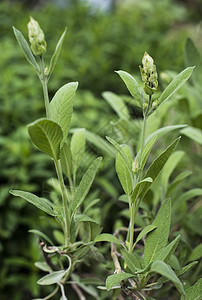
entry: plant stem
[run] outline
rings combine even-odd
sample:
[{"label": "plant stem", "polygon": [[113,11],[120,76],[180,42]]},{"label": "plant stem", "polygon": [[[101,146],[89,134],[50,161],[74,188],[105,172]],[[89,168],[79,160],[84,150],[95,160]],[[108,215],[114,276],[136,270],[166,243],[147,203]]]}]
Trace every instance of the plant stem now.
[{"label": "plant stem", "polygon": [[135,218],[134,211],[135,205],[136,204],[132,203],[130,205],[130,221],[129,236],[129,253],[132,253],[133,249],[134,235],[134,220],[135,222],[134,216]]},{"label": "plant stem", "polygon": [[44,99],[45,101],[45,106],[47,118],[51,118],[50,117],[49,100],[47,84],[47,77],[45,76],[45,72],[44,61],[42,56],[40,56],[41,68],[41,70],[42,76],[40,77],[43,88]]},{"label": "plant stem", "polygon": [[65,229],[65,247],[67,247],[70,241],[70,219],[68,209],[67,203],[68,205],[68,200],[66,188],[64,182],[61,166],[60,162],[58,160],[54,160],[56,170],[58,178],[60,185],[62,195],[63,209],[64,213]]}]

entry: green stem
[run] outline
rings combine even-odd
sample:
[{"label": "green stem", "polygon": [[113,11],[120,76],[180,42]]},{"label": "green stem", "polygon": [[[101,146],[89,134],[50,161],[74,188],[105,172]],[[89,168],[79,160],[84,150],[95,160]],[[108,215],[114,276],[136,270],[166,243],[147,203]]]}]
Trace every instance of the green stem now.
[{"label": "green stem", "polygon": [[65,229],[65,247],[67,247],[70,241],[70,219],[68,211],[68,200],[66,188],[64,182],[61,166],[60,161],[56,160],[54,160],[56,170],[58,178],[60,185],[62,195],[63,209],[64,213]]},{"label": "green stem", "polygon": [[40,79],[41,79],[41,82],[43,87],[43,91],[45,103],[45,106],[47,118],[50,118],[49,100],[48,92],[47,81],[47,77],[45,76],[45,72],[44,72],[45,70],[44,61],[42,56],[40,56],[41,67],[41,71],[42,75]]},{"label": "green stem", "polygon": [[147,122],[147,118],[145,115],[143,121],[142,134],[141,141],[140,156],[139,160],[140,170],[141,173],[142,169],[142,165],[141,167],[142,161],[142,157],[144,149],[145,144],[146,130]]},{"label": "green stem", "polygon": [[129,236],[129,253],[132,253],[133,249],[134,237],[134,226],[135,216],[134,211],[135,207],[134,203],[131,203],[130,206],[130,221]]}]

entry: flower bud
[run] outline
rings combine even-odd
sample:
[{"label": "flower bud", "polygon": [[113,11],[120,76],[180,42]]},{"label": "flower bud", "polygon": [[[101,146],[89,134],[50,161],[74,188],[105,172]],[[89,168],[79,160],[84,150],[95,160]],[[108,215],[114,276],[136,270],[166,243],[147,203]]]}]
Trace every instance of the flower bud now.
[{"label": "flower bud", "polygon": [[46,42],[44,38],[44,34],[37,21],[36,21],[31,17],[30,16],[30,21],[28,24],[28,35],[31,46],[32,52],[33,50],[34,55],[41,55],[45,53],[46,51]]},{"label": "flower bud", "polygon": [[152,104],[152,108],[153,110],[157,108],[158,104],[158,100],[155,100]]},{"label": "flower bud", "polygon": [[132,165],[132,170],[135,174],[139,169],[139,165],[137,160],[135,159]]},{"label": "flower bud", "polygon": [[145,51],[142,61],[142,67],[140,66],[141,73],[143,82],[144,82],[144,90],[146,94],[151,95],[156,91],[158,86],[158,82],[157,80],[158,76],[156,71],[156,67],[154,64],[153,58],[146,52]]}]

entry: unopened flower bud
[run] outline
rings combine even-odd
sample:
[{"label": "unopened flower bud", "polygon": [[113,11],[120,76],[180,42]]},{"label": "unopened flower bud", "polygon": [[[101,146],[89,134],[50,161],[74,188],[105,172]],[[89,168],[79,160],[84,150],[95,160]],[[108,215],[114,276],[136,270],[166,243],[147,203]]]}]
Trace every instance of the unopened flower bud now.
[{"label": "unopened flower bud", "polygon": [[31,17],[30,16],[30,21],[28,24],[28,35],[31,46],[32,52],[33,50],[34,55],[41,55],[45,53],[46,51],[46,42],[44,38],[44,34],[37,21],[36,21]]},{"label": "unopened flower bud", "polygon": [[144,82],[144,90],[146,94],[151,95],[156,91],[158,86],[158,82],[157,80],[158,76],[156,71],[156,67],[154,64],[153,58],[146,52],[145,51],[142,61],[142,67],[140,66],[141,73],[143,82]]},{"label": "unopened flower bud", "polygon": [[155,100],[152,104],[152,109],[155,109],[158,105],[158,100]]},{"label": "unopened flower bud", "polygon": [[135,159],[132,165],[132,171],[135,173],[138,171],[139,167],[138,161]]}]

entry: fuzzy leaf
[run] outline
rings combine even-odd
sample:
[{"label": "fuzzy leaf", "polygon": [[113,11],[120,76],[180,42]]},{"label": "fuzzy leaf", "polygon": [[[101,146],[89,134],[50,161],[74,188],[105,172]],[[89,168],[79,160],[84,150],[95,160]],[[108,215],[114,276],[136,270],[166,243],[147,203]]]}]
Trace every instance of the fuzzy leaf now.
[{"label": "fuzzy leaf", "polygon": [[57,91],[52,100],[50,103],[50,115],[51,119],[61,126],[63,134],[63,140],[62,144],[63,144],[67,137],[70,125],[71,117],[72,117],[73,105],[75,94],[76,91],[78,86],[78,82],[72,82],[63,86]]},{"label": "fuzzy leaf", "polygon": [[157,226],[152,224],[147,226],[139,233],[139,236],[138,234],[137,238],[135,242],[135,245],[147,234],[157,228]]},{"label": "fuzzy leaf", "polygon": [[66,270],[60,270],[62,271],[57,271],[50,274],[46,275],[37,281],[38,284],[41,285],[50,285],[58,282],[63,278],[66,273]]},{"label": "fuzzy leaf", "polygon": [[41,72],[40,71],[39,65],[38,65],[36,60],[29,46],[29,45],[25,39],[21,32],[14,27],[13,26],[13,30],[16,38],[22,50],[24,55],[27,60],[37,71],[37,72]]},{"label": "fuzzy leaf", "polygon": [[162,205],[158,212],[158,213],[155,219],[152,224],[153,225],[157,227],[157,228],[148,234],[145,241],[145,247],[144,256],[146,265],[147,265],[151,262],[155,261],[160,250],[161,250],[166,246],[168,239],[170,227],[171,215],[171,202],[168,198]]},{"label": "fuzzy leaf", "polygon": [[86,215],[82,214],[75,214],[74,218],[75,222],[92,222],[97,224],[97,221],[96,221],[90,217]]},{"label": "fuzzy leaf", "polygon": [[101,234],[97,236],[94,240],[94,242],[101,242],[103,241],[112,243],[120,245],[121,243],[121,241],[114,236],[115,235],[109,234],[105,233],[107,234]]},{"label": "fuzzy leaf", "polygon": [[121,255],[122,254],[124,258],[124,262],[125,262],[132,273],[137,273],[137,269],[140,269],[141,268],[140,263],[137,257],[131,253],[128,252],[122,249],[121,251]]},{"label": "fuzzy leaf", "polygon": [[201,258],[202,254],[202,243],[200,244],[193,250],[188,259],[188,261],[193,261]]},{"label": "fuzzy leaf", "polygon": [[160,250],[156,257],[157,260],[165,261],[167,263],[172,255],[173,255],[176,249],[180,239],[180,235],[178,235],[172,242],[163,249]]},{"label": "fuzzy leaf", "polygon": [[[186,290],[186,300],[201,300],[202,298],[202,278],[200,278],[195,284]],[[181,297],[181,300],[185,299],[182,297]]]},{"label": "fuzzy leaf", "polygon": [[190,270],[192,268],[198,263],[198,261],[194,261],[192,262],[187,265],[183,267],[178,270],[176,270],[176,275],[179,276],[183,275],[184,274]]},{"label": "fuzzy leaf", "polygon": [[152,183],[153,181],[154,180],[150,177],[148,177],[142,180],[143,181],[138,182],[133,191],[131,197],[132,203],[134,203],[138,197],[139,195],[140,189],[141,191],[141,186],[144,185],[145,182],[149,182]]},{"label": "fuzzy leaf", "polygon": [[10,193],[15,196],[20,197],[25,200],[32,204],[43,211],[52,216],[56,216],[56,214],[53,210],[51,204],[50,206],[51,202],[45,198],[39,197],[29,192],[27,192],[19,190],[11,190]]},{"label": "fuzzy leaf", "polygon": [[72,156],[70,146],[65,142],[61,150],[60,151],[60,157],[62,169],[63,173],[69,178],[71,178],[72,170]]},{"label": "fuzzy leaf", "polygon": [[127,107],[121,97],[111,92],[105,92],[101,94],[121,119],[124,119],[128,120],[129,118],[129,113]]},{"label": "fuzzy leaf", "polygon": [[71,142],[72,163],[72,170],[74,178],[76,176],[76,172],[79,166],[83,156],[85,148],[85,129],[80,129],[77,131],[75,131],[72,137]]},{"label": "fuzzy leaf", "polygon": [[53,242],[51,240],[47,235],[40,231],[38,230],[32,229],[30,230],[29,231],[29,232],[37,235],[41,237],[45,240],[51,245],[53,246]]},{"label": "fuzzy leaf", "polygon": [[148,157],[157,139],[157,136],[153,136],[145,146],[142,157],[142,158],[141,166],[142,170],[145,165]]},{"label": "fuzzy leaf", "polygon": [[161,104],[168,100],[185,82],[189,79],[193,71],[194,67],[188,67],[176,76],[162,93],[159,99],[159,103]]},{"label": "fuzzy leaf", "polygon": [[45,119],[40,119],[28,125],[28,131],[31,138],[34,144],[42,151],[46,153],[56,160],[60,159],[59,158],[60,144],[63,138],[63,134],[61,128],[58,124],[51,120],[47,119],[43,118]]},{"label": "fuzzy leaf", "polygon": [[186,136],[190,138],[194,141],[200,144],[201,146],[202,144],[202,130],[201,130],[198,128],[193,127],[189,126],[189,127],[182,129],[180,132]]},{"label": "fuzzy leaf", "polygon": [[87,195],[92,184],[99,167],[102,160],[101,156],[94,161],[86,172],[83,176],[76,191],[76,193],[72,206],[73,215],[74,214],[76,210],[82,203]]},{"label": "fuzzy leaf", "polygon": [[107,277],[106,282],[106,286],[108,291],[116,284],[120,282],[129,278],[133,277],[135,275],[128,273],[117,273],[119,274],[112,275]]},{"label": "fuzzy leaf", "polygon": [[51,272],[51,268],[50,267],[47,263],[43,262],[35,262],[34,265],[41,270],[47,272]]}]

